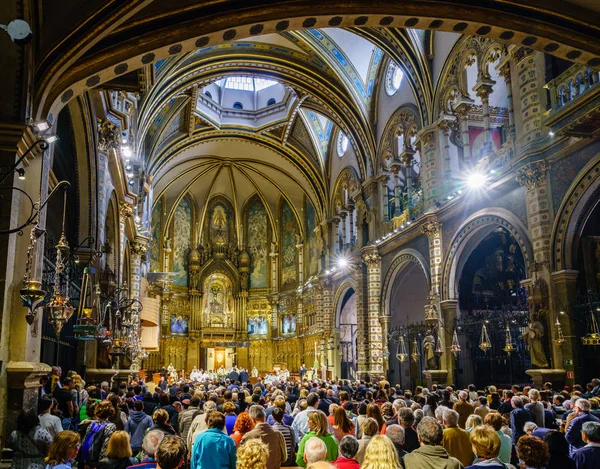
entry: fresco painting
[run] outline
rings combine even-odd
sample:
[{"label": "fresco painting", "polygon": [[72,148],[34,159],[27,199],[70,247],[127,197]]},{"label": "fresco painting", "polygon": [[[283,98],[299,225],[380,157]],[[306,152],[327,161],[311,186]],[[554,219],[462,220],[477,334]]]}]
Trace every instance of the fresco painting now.
[{"label": "fresco painting", "polygon": [[266,288],[268,285],[268,247],[267,243],[268,223],[266,211],[260,199],[256,198],[248,205],[247,228],[247,240],[248,252],[250,256],[250,288]]},{"label": "fresco painting", "polygon": [[191,204],[188,198],[184,197],[180,202],[174,214],[173,227],[173,241],[172,245],[173,255],[173,267],[172,269],[175,274],[173,282],[174,286],[187,287],[188,283],[188,258],[190,250],[190,242],[192,231],[192,209]]},{"label": "fresco painting", "polygon": [[297,226],[294,214],[288,203],[285,200],[281,205],[281,247],[282,269],[282,286],[287,287],[293,287],[297,281],[297,261],[296,246]]}]

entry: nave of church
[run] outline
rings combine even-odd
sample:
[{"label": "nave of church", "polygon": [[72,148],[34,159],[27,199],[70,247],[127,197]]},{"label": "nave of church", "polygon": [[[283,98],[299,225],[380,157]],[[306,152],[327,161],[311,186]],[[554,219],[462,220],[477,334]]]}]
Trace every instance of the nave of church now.
[{"label": "nave of church", "polygon": [[465,0],[454,2],[273,2],[107,1],[9,0],[0,5],[0,55],[3,66],[0,96],[0,438],[13,429],[18,410],[36,404],[40,379],[56,367],[79,374],[88,384],[142,377],[148,382],[189,377],[192,372],[214,377],[237,376],[360,380],[367,376],[386,379],[404,389],[441,384],[486,386],[586,384],[599,375],[600,313],[600,7],[585,1],[483,5]]}]

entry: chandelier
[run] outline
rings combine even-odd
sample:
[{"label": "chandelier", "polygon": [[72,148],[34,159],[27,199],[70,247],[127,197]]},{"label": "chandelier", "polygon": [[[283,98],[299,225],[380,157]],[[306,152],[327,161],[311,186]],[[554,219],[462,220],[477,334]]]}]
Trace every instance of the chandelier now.
[{"label": "chandelier", "polygon": [[456,329],[455,328],[453,335],[451,347],[451,352],[454,356],[457,359],[458,355],[461,351],[461,347],[459,343]]},{"label": "chandelier", "polygon": [[583,345],[590,346],[596,346],[600,345],[600,330],[593,309],[590,308],[590,314],[591,318],[589,331],[582,339]]},{"label": "chandelier", "polygon": [[420,355],[417,339],[415,338],[413,342],[413,349],[411,355],[411,356],[414,362],[418,362]]},{"label": "chandelier", "polygon": [[482,326],[481,335],[479,344],[479,348],[485,353],[492,347],[490,338],[489,337],[485,323]]},{"label": "chandelier", "polygon": [[505,332],[506,335],[505,338],[505,345],[503,349],[510,357],[510,354],[516,350],[516,346],[513,344],[510,328],[507,324]]},{"label": "chandelier", "polygon": [[564,337],[561,325],[558,316],[557,317],[556,322],[555,324],[557,333],[557,337],[554,341],[554,343],[558,346],[562,346],[566,341],[565,337]]},{"label": "chandelier", "polygon": [[403,335],[401,335],[399,339],[399,340],[396,357],[400,363],[404,363],[407,359],[408,355],[407,351],[406,346],[405,340]]},{"label": "chandelier", "polygon": [[434,355],[438,357],[441,357],[443,354],[443,349],[439,332],[439,330],[436,334],[436,347],[434,351]]}]

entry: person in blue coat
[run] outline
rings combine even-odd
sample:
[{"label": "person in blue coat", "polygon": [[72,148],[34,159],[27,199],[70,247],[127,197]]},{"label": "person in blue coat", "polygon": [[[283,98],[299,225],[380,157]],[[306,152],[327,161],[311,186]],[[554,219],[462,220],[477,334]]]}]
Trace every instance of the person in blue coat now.
[{"label": "person in blue coat", "polygon": [[234,440],[227,435],[223,430],[225,426],[225,415],[219,412],[213,411],[207,417],[207,423],[208,429],[199,435],[196,439],[193,445],[190,469],[236,469],[236,446]]},{"label": "person in blue coat", "polygon": [[513,445],[516,446],[519,438],[525,434],[524,426],[526,422],[534,422],[534,415],[527,409],[525,409],[522,399],[518,396],[513,396],[511,399],[511,404],[513,409],[510,414],[510,424],[513,436]]},{"label": "person in blue coat", "polygon": [[582,438],[587,445],[575,452],[574,458],[577,469],[596,469],[600,468],[600,423],[596,422],[587,422],[582,425]]},{"label": "person in blue coat", "polygon": [[132,410],[125,426],[125,431],[128,432],[131,438],[131,446],[133,454],[136,455],[141,451],[144,437],[149,428],[153,427],[153,419],[144,412],[144,403],[140,400],[135,400]]},{"label": "person in blue coat", "polygon": [[578,448],[583,448],[586,444],[582,438],[582,427],[587,422],[600,422],[600,419],[591,414],[590,415],[591,404],[587,399],[579,398],[574,405],[574,412],[576,416],[571,422],[566,432],[566,438],[570,445],[571,451],[572,456]]}]

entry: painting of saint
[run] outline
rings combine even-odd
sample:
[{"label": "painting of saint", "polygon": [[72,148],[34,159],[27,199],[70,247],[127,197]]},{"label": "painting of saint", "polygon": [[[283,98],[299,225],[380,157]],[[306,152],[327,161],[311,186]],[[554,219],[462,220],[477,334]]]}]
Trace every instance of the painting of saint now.
[{"label": "painting of saint", "polygon": [[151,228],[152,238],[150,246],[150,269],[154,272],[159,272],[161,269],[160,248],[162,237],[162,222],[163,200],[159,199],[153,208],[152,213],[152,226]]},{"label": "painting of saint", "polygon": [[285,334],[291,334],[296,332],[296,319],[294,315],[285,315],[282,320],[282,333]]},{"label": "painting of saint", "polygon": [[190,250],[190,242],[192,231],[192,207],[190,202],[186,196],[180,202],[175,210],[173,224],[173,271],[175,274],[173,281],[173,285],[186,287],[188,284],[188,258]]},{"label": "painting of saint", "polygon": [[268,321],[266,317],[256,317],[248,319],[248,335],[266,335],[268,332]]},{"label": "painting of saint", "polygon": [[282,245],[281,253],[282,259],[282,286],[294,287],[297,280],[297,258],[296,243],[297,227],[294,214],[288,203],[284,201],[281,206]]},{"label": "painting of saint", "polygon": [[268,224],[266,211],[261,201],[256,197],[250,204],[248,208],[247,227],[247,237],[248,249],[251,261],[250,272],[250,288],[266,288],[268,275],[268,253],[267,242]]},{"label": "painting of saint", "polygon": [[173,314],[170,318],[170,330],[171,334],[184,335],[188,334],[188,318],[183,316]]},{"label": "painting of saint", "polygon": [[318,273],[320,257],[320,253],[317,240],[317,236],[315,232],[316,224],[315,210],[308,198],[305,203],[306,223],[306,254],[307,258],[306,260],[308,276],[316,275]]},{"label": "painting of saint", "polygon": [[226,209],[223,205],[217,204],[213,209],[211,220],[210,229],[212,242],[219,244],[226,244],[229,242],[228,221],[228,217]]}]

